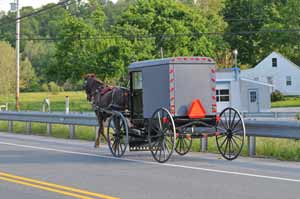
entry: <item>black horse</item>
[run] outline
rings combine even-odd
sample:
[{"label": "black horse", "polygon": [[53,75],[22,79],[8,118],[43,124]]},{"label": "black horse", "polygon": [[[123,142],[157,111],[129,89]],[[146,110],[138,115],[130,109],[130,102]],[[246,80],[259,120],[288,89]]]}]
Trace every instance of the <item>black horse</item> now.
[{"label": "black horse", "polygon": [[92,107],[96,114],[98,120],[99,126],[98,135],[95,142],[95,147],[99,147],[100,143],[100,135],[103,135],[106,141],[107,139],[104,133],[104,123],[110,115],[106,112],[102,110],[104,109],[109,110],[124,111],[129,108],[129,91],[127,88],[119,87],[112,87],[105,84],[100,80],[96,79],[96,74],[87,74],[84,78],[84,83],[83,87],[86,93],[88,101],[92,102]]}]

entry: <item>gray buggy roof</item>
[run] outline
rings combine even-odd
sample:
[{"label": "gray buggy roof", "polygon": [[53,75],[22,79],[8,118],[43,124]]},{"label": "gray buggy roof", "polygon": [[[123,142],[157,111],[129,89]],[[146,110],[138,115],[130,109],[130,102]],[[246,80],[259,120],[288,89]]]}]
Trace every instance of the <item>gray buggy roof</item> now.
[{"label": "gray buggy roof", "polygon": [[156,66],[160,65],[177,64],[214,64],[215,62],[212,58],[206,57],[174,57],[172,58],[166,58],[162,59],[150,60],[145,61],[135,62],[129,65],[128,69],[135,69],[139,68]]}]

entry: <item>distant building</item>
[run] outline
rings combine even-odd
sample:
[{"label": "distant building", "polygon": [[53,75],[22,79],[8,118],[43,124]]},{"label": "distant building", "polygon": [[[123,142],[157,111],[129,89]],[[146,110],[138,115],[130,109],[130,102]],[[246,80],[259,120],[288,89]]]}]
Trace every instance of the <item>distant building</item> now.
[{"label": "distant building", "polygon": [[241,71],[241,77],[246,78],[257,81],[261,81],[270,84],[274,86],[274,89],[278,90],[285,95],[300,95],[300,67],[295,64],[281,54],[276,52],[273,52],[265,58],[253,68]]},{"label": "distant building", "polygon": [[270,95],[272,90],[272,86],[270,84],[241,77],[239,69],[233,69],[219,70],[216,74],[216,85],[217,107],[217,111],[220,112],[227,107],[233,107],[237,109],[242,112],[266,112],[270,111],[271,105]]}]

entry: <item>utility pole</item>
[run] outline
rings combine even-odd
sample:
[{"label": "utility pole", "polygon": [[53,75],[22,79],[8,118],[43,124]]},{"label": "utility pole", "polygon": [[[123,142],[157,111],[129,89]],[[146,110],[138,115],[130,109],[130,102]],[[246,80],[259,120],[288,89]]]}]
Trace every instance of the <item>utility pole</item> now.
[{"label": "utility pole", "polygon": [[19,86],[20,80],[20,18],[19,0],[16,0],[16,11],[17,9],[16,18],[16,111],[18,111],[20,110],[19,99],[20,90]]}]

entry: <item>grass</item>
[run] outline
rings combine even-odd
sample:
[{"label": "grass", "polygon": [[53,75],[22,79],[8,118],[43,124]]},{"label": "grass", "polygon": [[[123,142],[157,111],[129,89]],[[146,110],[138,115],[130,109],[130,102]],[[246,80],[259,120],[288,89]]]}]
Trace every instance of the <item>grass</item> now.
[{"label": "grass", "polygon": [[[270,138],[257,137],[256,148],[256,152],[258,157],[270,157],[282,160],[296,161],[300,161],[300,140]],[[75,139],[79,139],[83,140],[94,141],[95,139],[95,127],[76,126]],[[51,136],[65,139],[69,138],[69,128],[67,125],[53,124],[52,127],[52,132]],[[35,135],[46,136],[47,128],[46,124],[36,123],[32,123],[32,134]],[[13,122],[13,132],[18,134],[26,132],[26,124],[23,122]],[[214,136],[213,137],[208,138],[208,152],[215,153],[219,154]],[[191,151],[198,152],[200,151],[200,139],[193,139],[193,143]],[[0,131],[4,132],[8,131],[8,121],[0,121]],[[247,156],[248,152],[247,140],[246,139],[244,145],[241,156]],[[101,141],[104,142],[104,140]]]},{"label": "grass", "polygon": [[[256,140],[256,156],[259,157],[270,157],[275,158],[281,160],[296,161],[300,161],[300,140],[287,139],[269,138],[257,137]],[[215,153],[219,153],[218,149],[216,144],[215,137],[212,137],[208,138],[208,152]],[[198,139],[194,139],[193,142],[192,148],[191,150],[196,152],[200,151],[200,140]],[[248,148],[247,140],[246,139],[244,145],[241,156],[247,156],[248,152],[247,150]]]},{"label": "grass", "polygon": [[[37,111],[41,111],[44,99],[48,97],[50,101],[51,107],[51,111],[65,111],[65,100],[66,96],[69,96],[70,100],[70,111],[78,112],[91,111],[91,106],[87,100],[86,101],[86,96],[84,92],[83,91],[80,91],[76,92],[61,92],[54,94],[55,93],[46,92],[24,93],[20,93],[20,104],[21,110],[28,111],[26,110]],[[0,104],[4,104],[8,102],[9,104],[9,110],[14,110],[15,108],[15,100],[13,96],[1,96],[0,99]]]},{"label": "grass", "polygon": [[[70,111],[79,112],[92,111],[91,106],[86,100],[86,96],[84,92],[62,92],[55,94],[47,92],[40,92],[36,93],[20,93],[21,110],[42,111],[42,102],[47,96],[50,100],[51,104],[51,111],[65,111],[65,97],[70,96]],[[298,140],[285,139],[267,138],[257,138],[256,148],[257,156],[272,157],[282,160],[300,161],[300,141]],[[95,140],[95,127],[77,126],[76,127],[75,139],[90,140]],[[271,107],[291,107],[300,106],[300,97],[285,97],[285,101],[273,102]],[[69,138],[69,126],[56,124],[52,126],[52,136],[59,138]],[[32,123],[32,134],[46,136],[47,128],[46,124],[36,123]],[[0,105],[9,102],[9,110],[14,110],[15,101],[13,96],[0,96]],[[13,129],[14,133],[24,133],[26,130],[26,124],[23,122],[14,122]],[[208,138],[208,151],[214,153],[219,153],[216,144],[215,138]],[[193,142],[192,151],[200,151],[200,143],[199,139],[194,139]],[[8,131],[8,121],[0,121],[0,131]],[[247,143],[246,141],[241,155],[247,156]]]},{"label": "grass", "polygon": [[300,107],[300,96],[286,96],[283,101],[272,102],[272,108],[285,107]]}]

